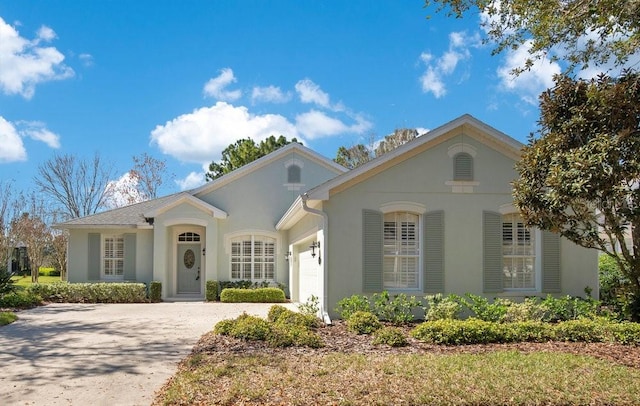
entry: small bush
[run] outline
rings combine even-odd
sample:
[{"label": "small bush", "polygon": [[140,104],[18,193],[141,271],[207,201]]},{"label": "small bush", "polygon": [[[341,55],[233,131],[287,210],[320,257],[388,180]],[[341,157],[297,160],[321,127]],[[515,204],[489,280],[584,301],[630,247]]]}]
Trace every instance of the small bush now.
[{"label": "small bush", "polygon": [[624,322],[620,323],[611,323],[607,331],[611,334],[614,341],[622,344],[629,345],[640,345],[640,323]]},{"label": "small bush", "polygon": [[10,324],[17,320],[17,316],[15,313],[11,312],[0,312],[0,326],[2,326]]},{"label": "small bush", "polygon": [[406,294],[401,293],[392,298],[386,290],[379,294],[374,294],[372,299],[373,303],[373,312],[379,319],[388,321],[397,325],[409,323],[414,320],[413,310],[420,307],[421,303],[417,300],[415,296],[407,297]]},{"label": "small bush", "polygon": [[370,334],[382,327],[382,325],[379,320],[377,316],[370,312],[362,311],[357,311],[348,318],[346,322],[348,330],[357,334]]},{"label": "small bush", "polygon": [[41,276],[58,277],[62,276],[60,270],[57,270],[53,268],[40,268],[38,273],[40,277]]},{"label": "small bush", "polygon": [[473,318],[462,320],[445,319],[429,322],[422,323],[412,330],[411,335],[418,340],[430,343],[450,345],[473,344],[481,344],[497,342],[502,342],[504,339],[504,331],[495,323],[485,321]]},{"label": "small bush", "polygon": [[289,312],[290,310],[285,307],[281,305],[275,305],[271,306],[268,312],[267,319],[268,321],[273,322],[277,321],[283,313]]},{"label": "small bush", "polygon": [[228,335],[236,338],[248,340],[265,341],[270,332],[270,326],[267,321],[259,317],[250,315],[243,313],[242,315],[235,319]]},{"label": "small bush", "polygon": [[544,321],[555,322],[571,320],[576,320],[582,318],[592,318],[598,317],[599,301],[595,300],[590,297],[584,298],[568,296],[558,298],[548,295],[539,303],[545,311]]},{"label": "small bush", "polygon": [[504,315],[501,320],[504,322],[513,322],[536,321],[542,321],[545,315],[545,310],[537,297],[526,298],[525,301],[520,303],[512,303],[508,306]]},{"label": "small bush", "polygon": [[215,324],[214,329],[214,333],[222,335],[231,335],[231,333],[235,325],[236,321],[231,319],[225,319]]},{"label": "small bush", "polygon": [[286,302],[285,294],[280,288],[266,288],[246,289],[226,288],[221,291],[220,300],[226,303],[241,303],[245,302],[254,303],[279,303]]},{"label": "small bush", "polygon": [[0,269],[0,295],[14,291],[17,288],[12,278],[14,274],[3,269]]},{"label": "small bush", "polygon": [[441,294],[437,294],[433,295],[429,295],[425,297],[426,305],[424,308],[425,315],[425,319],[431,321],[446,319],[455,319],[459,318],[462,308],[460,297],[454,295],[444,296]]},{"label": "small bush", "polygon": [[374,337],[373,342],[374,345],[387,345],[393,347],[400,347],[408,345],[408,342],[402,330],[396,327],[384,327],[375,331],[373,334]]},{"label": "small bush", "polygon": [[353,295],[350,297],[341,299],[337,304],[336,312],[339,314],[340,318],[344,320],[348,320],[351,316],[353,314],[359,311],[371,312],[371,308],[369,300],[366,296],[360,295]]},{"label": "small bush", "polygon": [[601,342],[606,341],[606,333],[610,323],[600,320],[580,319],[578,320],[571,320],[560,322],[555,325],[555,331],[557,339],[562,341],[581,342]]},{"label": "small bush", "polygon": [[555,339],[555,332],[551,324],[538,321],[527,320],[503,324],[503,342],[547,342]]},{"label": "small bush", "polygon": [[305,303],[298,304],[298,309],[301,313],[316,316],[318,315],[320,311],[319,299],[316,295],[311,295]]},{"label": "small bush", "polygon": [[157,303],[162,301],[161,294],[162,290],[162,286],[161,282],[157,281],[152,281],[149,285],[149,301],[153,303]]},{"label": "small bush", "polygon": [[206,283],[205,288],[206,294],[205,292],[206,301],[217,301],[219,297],[219,285],[218,281],[211,280],[207,280]]},{"label": "small bush", "polygon": [[147,289],[145,284],[141,283],[77,283],[57,282],[52,284],[33,284],[27,287],[27,291],[35,294],[41,296],[43,300],[52,302],[81,303],[142,303],[147,302]]},{"label": "small bush", "polygon": [[463,305],[473,312],[476,318],[484,321],[495,322],[501,321],[507,312],[508,308],[512,303],[508,300],[497,298],[491,304],[487,298],[477,295],[467,293],[462,301]]},{"label": "small bush", "polygon": [[42,304],[42,297],[34,293],[30,292],[26,290],[17,290],[0,296],[0,308],[17,309],[22,309],[31,308]]},{"label": "small bush", "polygon": [[266,340],[269,346],[274,347],[285,347],[294,346],[316,348],[321,348],[324,344],[319,335],[311,330],[301,325],[290,325],[283,323],[276,323],[271,328],[271,330]]}]

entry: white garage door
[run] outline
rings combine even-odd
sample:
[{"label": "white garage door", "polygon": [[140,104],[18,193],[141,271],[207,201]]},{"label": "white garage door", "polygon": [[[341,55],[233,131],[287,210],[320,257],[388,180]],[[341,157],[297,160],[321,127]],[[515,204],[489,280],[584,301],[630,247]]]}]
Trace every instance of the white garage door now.
[{"label": "white garage door", "polygon": [[313,294],[320,299],[319,284],[319,267],[317,253],[315,259],[311,255],[311,250],[299,252],[299,272],[298,301],[301,303],[305,303]]}]

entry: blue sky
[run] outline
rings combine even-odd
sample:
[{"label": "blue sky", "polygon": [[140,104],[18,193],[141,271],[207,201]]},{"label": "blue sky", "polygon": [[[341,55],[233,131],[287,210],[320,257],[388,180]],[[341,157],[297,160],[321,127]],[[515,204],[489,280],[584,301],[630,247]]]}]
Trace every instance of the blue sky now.
[{"label": "blue sky", "polygon": [[298,138],[307,146],[332,159],[339,147],[368,142],[372,135],[379,139],[401,127],[431,129],[467,113],[525,143],[538,118],[537,94],[552,83],[550,77],[561,69],[552,63],[538,64],[533,71],[514,79],[508,74],[509,68],[520,65],[526,56],[523,51],[491,56],[492,45],[483,45],[479,14],[456,20],[423,8],[422,0],[332,1],[123,1],[0,0],[0,181],[15,181],[19,189],[32,189],[37,166],[57,154],[70,154],[89,159],[96,152],[114,167],[114,181],[132,167],[132,156],[145,153],[166,161],[174,178],[162,187],[160,195],[202,185],[207,164],[220,158],[222,149],[239,138],[250,137],[258,141],[272,134]]}]

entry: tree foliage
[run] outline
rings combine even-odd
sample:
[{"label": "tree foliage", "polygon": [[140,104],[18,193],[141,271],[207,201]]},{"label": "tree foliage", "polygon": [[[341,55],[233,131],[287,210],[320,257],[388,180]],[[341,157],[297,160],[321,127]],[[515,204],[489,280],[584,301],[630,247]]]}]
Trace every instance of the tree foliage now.
[{"label": "tree foliage", "polygon": [[296,137],[289,141],[285,137],[281,135],[277,138],[272,135],[258,144],[253,140],[249,138],[241,139],[230,145],[222,152],[222,160],[218,162],[213,161],[209,166],[209,171],[204,175],[207,181],[216,179],[266,155],[293,142],[298,142]]},{"label": "tree foliage", "polygon": [[520,176],[514,183],[514,201],[528,225],[555,232],[580,245],[600,250],[615,259],[622,273],[631,281],[636,297],[640,301],[640,77],[637,73],[627,72],[618,78],[603,76],[590,81],[574,80],[564,76],[557,76],[555,87],[543,93],[540,99],[541,117],[539,123],[539,138],[531,138],[516,166]]},{"label": "tree foliage", "polygon": [[483,25],[489,41],[496,43],[494,54],[507,50],[516,49],[522,46],[527,46],[530,57],[525,66],[515,72],[532,67],[533,61],[545,58],[553,61],[561,58],[569,62],[569,69],[576,67],[586,68],[591,65],[599,66],[611,63],[619,66],[624,64],[632,54],[640,50],[640,1],[634,0],[621,1],[616,0],[426,0],[425,7],[437,3],[436,11],[447,10],[447,14],[459,17],[471,11],[484,13]]},{"label": "tree foliage", "polygon": [[104,205],[108,195],[108,185],[112,170],[101,159],[97,152],[92,160],[82,160],[73,155],[68,154],[55,156],[38,167],[38,175],[34,180],[37,186],[51,199],[54,204],[59,205],[64,215],[73,218],[80,217],[96,213]]},{"label": "tree foliage", "polygon": [[339,164],[349,169],[352,169],[362,165],[377,157],[381,156],[414,139],[418,136],[418,130],[402,128],[395,130],[393,134],[388,135],[376,145],[373,136],[369,139],[369,145],[357,144],[347,148],[343,146],[339,147],[334,161]]},{"label": "tree foliage", "polygon": [[145,153],[138,156],[133,156],[134,167],[130,172],[132,177],[136,179],[139,193],[144,197],[144,200],[148,200],[157,198],[157,192],[159,188],[164,182],[167,175],[166,172],[167,171],[166,160],[157,159]]}]

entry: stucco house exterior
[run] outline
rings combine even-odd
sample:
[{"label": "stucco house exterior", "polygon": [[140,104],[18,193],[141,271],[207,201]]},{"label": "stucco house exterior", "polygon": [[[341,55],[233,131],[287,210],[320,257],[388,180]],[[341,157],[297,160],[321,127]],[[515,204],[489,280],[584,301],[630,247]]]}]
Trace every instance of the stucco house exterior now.
[{"label": "stucco house exterior", "polygon": [[269,281],[285,285],[293,301],[305,302],[312,295],[318,296],[323,312],[333,314],[337,302],[347,296],[385,291],[421,296],[433,293],[472,293],[486,296],[520,298],[527,296],[553,294],[582,295],[586,286],[598,297],[597,251],[584,249],[554,234],[524,227],[513,204],[511,182],[517,176],[514,167],[523,144],[466,114],[366,164],[349,171],[300,144],[293,143],[196,189],[65,222],[57,226],[69,230],[68,277],[70,282],[117,280],[146,282],[161,281],[163,298],[173,300],[203,299],[205,280],[231,281],[238,280]]}]

